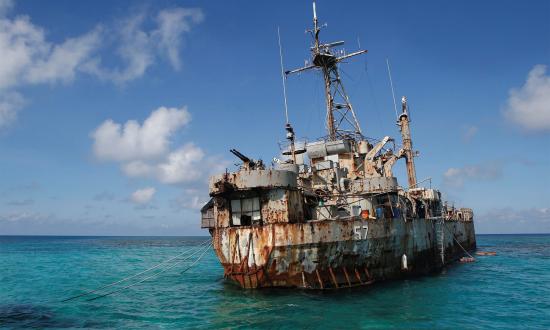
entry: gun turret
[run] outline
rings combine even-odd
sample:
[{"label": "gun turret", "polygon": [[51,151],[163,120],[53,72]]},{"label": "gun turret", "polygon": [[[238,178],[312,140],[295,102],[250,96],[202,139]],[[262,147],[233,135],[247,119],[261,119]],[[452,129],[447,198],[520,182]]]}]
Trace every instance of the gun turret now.
[{"label": "gun turret", "polygon": [[244,155],[237,150],[235,149],[230,149],[230,152],[240,159],[243,163],[243,167],[246,169],[265,169],[265,166],[261,159],[256,161]]},{"label": "gun turret", "polygon": [[241,153],[238,150],[234,149],[230,149],[230,152],[243,161],[244,164],[248,164],[252,163],[252,160]]}]

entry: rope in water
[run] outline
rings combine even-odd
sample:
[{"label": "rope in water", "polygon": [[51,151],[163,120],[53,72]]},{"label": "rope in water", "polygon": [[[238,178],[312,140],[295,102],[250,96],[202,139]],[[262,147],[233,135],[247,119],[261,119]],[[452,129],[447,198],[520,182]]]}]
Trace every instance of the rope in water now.
[{"label": "rope in water", "polygon": [[443,220],[443,225],[444,227],[449,233],[453,238],[454,240],[460,247],[470,258],[475,259],[460,243],[456,238],[454,234],[450,231],[445,222],[445,220]]},{"label": "rope in water", "polygon": [[208,250],[209,247],[213,245],[211,242],[207,249],[203,250],[203,251],[199,257],[190,265],[187,268],[180,272],[180,274],[182,274],[184,273],[196,264],[204,255]]},{"label": "rope in water", "polygon": [[111,295],[134,286],[154,277],[155,277],[176,266],[196,254],[200,251],[202,252],[200,256],[189,266],[185,269],[182,273],[186,271],[196,264],[209,249],[213,245],[210,243],[201,250],[196,251],[192,254],[181,260],[165,268],[160,271],[131,284],[116,290],[103,294],[93,298],[88,299],[85,301],[91,301]]},{"label": "rope in water", "polygon": [[[68,298],[61,301],[61,302],[65,302],[79,298],[85,296],[96,293],[102,290],[136,277],[156,269],[172,261],[177,259],[191,251],[185,251],[175,256],[152,267],[133,275],[124,278],[114,282],[107,284],[93,290],[85,292],[81,294],[74,296]],[[199,250],[211,240],[205,240],[193,248]]]}]

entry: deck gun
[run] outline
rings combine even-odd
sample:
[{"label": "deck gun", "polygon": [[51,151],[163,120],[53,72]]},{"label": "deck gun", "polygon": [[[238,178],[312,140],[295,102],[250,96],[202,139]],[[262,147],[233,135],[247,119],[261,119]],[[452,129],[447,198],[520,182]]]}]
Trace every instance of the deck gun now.
[{"label": "deck gun", "polygon": [[243,167],[246,169],[264,169],[265,167],[262,160],[260,160],[256,161],[242,154],[242,153],[235,149],[230,149],[230,152],[240,159],[243,163]]}]

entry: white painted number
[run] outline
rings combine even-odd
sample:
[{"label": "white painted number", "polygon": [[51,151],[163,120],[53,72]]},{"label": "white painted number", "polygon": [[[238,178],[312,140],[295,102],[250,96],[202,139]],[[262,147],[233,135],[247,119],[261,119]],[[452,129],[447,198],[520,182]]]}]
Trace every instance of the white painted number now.
[{"label": "white painted number", "polygon": [[360,226],[362,225],[358,225],[354,226],[354,236],[356,240],[360,240],[365,239],[367,238],[368,230],[368,226],[366,225]]}]

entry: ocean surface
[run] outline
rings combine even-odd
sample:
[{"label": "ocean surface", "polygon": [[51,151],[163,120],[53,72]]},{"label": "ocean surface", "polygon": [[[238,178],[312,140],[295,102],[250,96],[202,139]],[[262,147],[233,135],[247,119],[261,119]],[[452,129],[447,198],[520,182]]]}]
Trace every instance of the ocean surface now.
[{"label": "ocean surface", "polygon": [[[163,273],[114,294],[93,300],[94,294],[63,302],[62,300],[138,273],[181,253],[197,252],[206,237],[44,237],[0,236],[0,328],[130,328],[135,329],[180,328],[266,328],[271,329],[322,328],[489,329],[550,328],[550,235],[478,235],[478,250],[497,251],[497,256],[478,257],[475,263],[451,265],[439,274],[406,280],[381,283],[365,288],[327,292],[277,289],[256,291],[242,290],[223,280],[223,271],[210,248],[194,266],[193,261],[200,253],[187,260],[176,259],[153,270]],[[149,272],[104,289],[104,293],[142,281]]]}]

